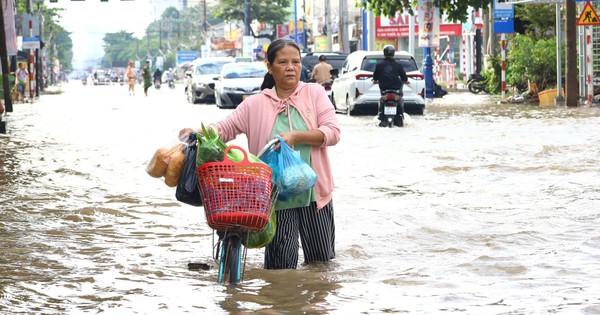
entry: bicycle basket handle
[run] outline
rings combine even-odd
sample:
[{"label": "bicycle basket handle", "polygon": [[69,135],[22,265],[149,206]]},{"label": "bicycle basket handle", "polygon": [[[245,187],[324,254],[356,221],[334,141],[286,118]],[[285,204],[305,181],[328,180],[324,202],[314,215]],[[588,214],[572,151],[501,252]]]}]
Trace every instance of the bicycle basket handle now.
[{"label": "bicycle basket handle", "polygon": [[[222,162],[220,163],[229,164],[238,164],[240,163],[245,164],[249,164],[251,163],[248,158],[247,152],[242,148],[238,146],[234,145],[229,145],[224,151],[224,158]],[[242,152],[244,156],[243,160],[239,162],[234,161],[229,158],[228,153],[228,152],[233,149],[234,149],[238,150]]]}]

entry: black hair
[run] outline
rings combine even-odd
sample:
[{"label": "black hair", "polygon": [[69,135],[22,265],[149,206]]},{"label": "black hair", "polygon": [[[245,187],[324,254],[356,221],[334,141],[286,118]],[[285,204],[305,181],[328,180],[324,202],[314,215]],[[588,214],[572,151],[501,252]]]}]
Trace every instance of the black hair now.
[{"label": "black hair", "polygon": [[[277,39],[270,43],[267,50],[267,61],[269,64],[273,64],[275,60],[276,55],[280,50],[286,46],[291,46],[297,49],[300,55],[301,51],[300,48],[293,40],[287,39]],[[263,82],[261,86],[261,90],[273,88],[275,86],[275,82],[273,77],[268,71],[265,75]]]},{"label": "black hair", "polygon": [[318,59],[320,61],[326,61],[326,56],[324,55],[320,55]]}]

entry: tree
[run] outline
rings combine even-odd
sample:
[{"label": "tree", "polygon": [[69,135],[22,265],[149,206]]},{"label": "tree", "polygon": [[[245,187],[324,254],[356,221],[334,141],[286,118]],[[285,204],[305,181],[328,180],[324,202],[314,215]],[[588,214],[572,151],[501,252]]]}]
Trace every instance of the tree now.
[{"label": "tree", "polygon": [[133,34],[125,31],[121,31],[116,33],[106,33],[103,39],[104,43],[104,50],[105,54],[102,61],[103,66],[108,67],[126,67],[128,62],[135,59],[135,48],[136,40],[133,36]]},{"label": "tree", "polygon": [[[440,14],[446,14],[451,21],[457,21],[466,22],[471,8],[478,9],[488,7],[493,0],[434,0],[434,6],[440,8]],[[401,12],[406,8],[412,15],[417,5],[417,0],[365,0],[359,5],[373,11],[376,16],[395,16],[397,12]]]},{"label": "tree", "polygon": [[556,36],[555,26],[556,20],[555,4],[528,4],[524,5],[515,5],[515,16],[519,18],[523,23],[524,21],[525,34],[532,38],[534,41],[553,38]]},{"label": "tree", "polygon": [[[291,0],[276,0],[272,1],[268,0],[249,0],[250,2],[249,10],[250,20],[253,20],[270,25],[275,25],[285,23],[289,21],[289,13],[287,9],[291,4]],[[234,20],[243,21],[244,19],[244,7],[240,2],[240,0],[222,0],[220,6],[217,7],[215,13],[216,16],[228,21]],[[275,33],[263,35],[258,35],[251,29],[251,34],[256,37],[267,37],[271,39],[275,39]]]}]

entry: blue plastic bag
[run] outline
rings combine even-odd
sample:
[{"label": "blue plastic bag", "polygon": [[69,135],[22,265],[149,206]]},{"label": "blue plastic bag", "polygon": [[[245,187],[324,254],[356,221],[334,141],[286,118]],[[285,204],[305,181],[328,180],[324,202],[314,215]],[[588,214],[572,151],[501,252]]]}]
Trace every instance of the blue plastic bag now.
[{"label": "blue plastic bag", "polygon": [[273,180],[278,186],[280,190],[278,199],[285,200],[290,197],[295,196],[308,190],[314,187],[317,177],[315,171],[300,157],[300,152],[293,149],[280,137],[278,137],[280,144],[279,149],[269,151],[260,158],[272,168]]}]

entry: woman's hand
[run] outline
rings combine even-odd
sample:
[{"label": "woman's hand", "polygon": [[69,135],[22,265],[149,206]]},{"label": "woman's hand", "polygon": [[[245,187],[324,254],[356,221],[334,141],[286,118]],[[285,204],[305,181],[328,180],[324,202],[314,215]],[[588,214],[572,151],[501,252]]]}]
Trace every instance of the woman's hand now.
[{"label": "woman's hand", "polygon": [[180,130],[178,138],[182,141],[186,141],[189,137],[189,135],[190,135],[197,131],[191,128],[185,128],[181,130]]},{"label": "woman's hand", "polygon": [[320,130],[314,129],[316,130],[304,131],[293,131],[283,132],[278,135],[292,148],[296,143],[304,144],[312,146],[317,146],[317,147],[322,145],[324,141],[324,134]]}]

